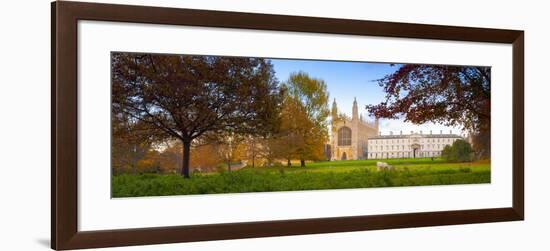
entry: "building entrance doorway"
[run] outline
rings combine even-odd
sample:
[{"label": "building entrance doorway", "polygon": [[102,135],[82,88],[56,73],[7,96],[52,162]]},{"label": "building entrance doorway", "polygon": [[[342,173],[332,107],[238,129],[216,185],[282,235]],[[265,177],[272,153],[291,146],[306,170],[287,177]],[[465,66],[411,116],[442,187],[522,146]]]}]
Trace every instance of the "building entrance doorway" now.
[{"label": "building entrance doorway", "polygon": [[411,157],[416,158],[417,158],[419,154],[420,146],[419,144],[413,144],[414,145],[411,145],[412,150],[413,148],[413,156]]},{"label": "building entrance doorway", "polygon": [[347,156],[345,151],[342,155],[341,160],[347,160]]}]

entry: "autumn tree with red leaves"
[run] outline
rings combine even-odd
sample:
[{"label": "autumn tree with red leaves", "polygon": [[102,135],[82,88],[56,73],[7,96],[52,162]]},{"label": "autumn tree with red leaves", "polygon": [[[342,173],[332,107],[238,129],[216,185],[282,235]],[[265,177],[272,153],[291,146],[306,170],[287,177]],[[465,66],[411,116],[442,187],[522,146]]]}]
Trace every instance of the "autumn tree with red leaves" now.
[{"label": "autumn tree with red leaves", "polygon": [[213,138],[228,134],[268,134],[276,122],[281,97],[271,63],[267,60],[258,58],[170,55],[134,53],[117,53],[111,54],[112,80],[112,99],[113,115],[123,114],[129,120],[142,125],[139,129],[146,132],[147,137],[160,140],[173,139],[180,140],[183,146],[181,175],[186,178],[190,177],[189,173],[190,151],[193,143],[208,138]]},{"label": "autumn tree with red leaves", "polygon": [[491,67],[469,66],[455,66],[406,64],[398,65],[398,69],[393,73],[387,75],[378,81],[379,85],[383,88],[386,94],[386,100],[379,104],[367,106],[367,110],[377,117],[390,119],[403,118],[407,121],[417,124],[432,122],[443,124],[447,126],[460,126],[469,132],[473,138],[474,148],[479,157],[490,157],[490,132],[491,110],[490,88],[491,82]]}]

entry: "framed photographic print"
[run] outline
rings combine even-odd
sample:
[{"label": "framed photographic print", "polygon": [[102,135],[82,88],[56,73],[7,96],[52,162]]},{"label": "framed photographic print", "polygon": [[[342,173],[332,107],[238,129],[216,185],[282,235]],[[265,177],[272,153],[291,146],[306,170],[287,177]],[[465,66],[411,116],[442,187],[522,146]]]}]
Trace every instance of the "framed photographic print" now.
[{"label": "framed photographic print", "polygon": [[522,220],[524,216],[523,183],[524,155],[523,101],[524,55],[523,31],[215,11],[57,1],[52,6],[52,249],[71,249],[353,231]]}]

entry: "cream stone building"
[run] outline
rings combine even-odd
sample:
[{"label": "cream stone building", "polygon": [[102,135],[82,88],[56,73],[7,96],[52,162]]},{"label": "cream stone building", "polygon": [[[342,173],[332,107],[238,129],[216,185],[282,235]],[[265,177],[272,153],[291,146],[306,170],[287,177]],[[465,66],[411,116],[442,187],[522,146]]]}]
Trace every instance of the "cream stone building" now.
[{"label": "cream stone building", "polygon": [[336,101],[335,99],[332,105],[331,137],[329,144],[330,160],[350,160],[365,159],[368,147],[368,142],[369,138],[378,136],[378,122],[377,118],[374,122],[366,122],[358,113],[357,100],[353,101],[352,115],[351,119],[346,117],[347,116],[338,113]]},{"label": "cream stone building", "polygon": [[452,145],[454,141],[464,138],[451,132],[450,130],[449,134],[444,134],[442,130],[437,134],[432,134],[432,131],[425,135],[422,131],[416,132],[411,131],[410,134],[404,134],[401,132],[397,135],[393,135],[393,131],[388,135],[379,135],[368,139],[367,159],[401,158],[440,157],[443,149],[446,145]]},{"label": "cream stone building", "polygon": [[343,114],[339,114],[335,99],[332,105],[331,137],[325,148],[326,156],[332,160],[384,159],[391,158],[410,158],[433,157],[441,156],[441,152],[446,145],[450,145],[458,139],[465,139],[451,131],[445,135],[442,130],[437,134],[433,134],[431,130],[426,134],[421,131],[417,132],[411,131],[410,134],[403,134],[402,131],[395,135],[391,131],[389,135],[381,135],[379,128],[379,123],[378,118],[371,122],[366,121],[358,113],[357,101],[354,99],[352,110],[352,117],[349,118]]}]

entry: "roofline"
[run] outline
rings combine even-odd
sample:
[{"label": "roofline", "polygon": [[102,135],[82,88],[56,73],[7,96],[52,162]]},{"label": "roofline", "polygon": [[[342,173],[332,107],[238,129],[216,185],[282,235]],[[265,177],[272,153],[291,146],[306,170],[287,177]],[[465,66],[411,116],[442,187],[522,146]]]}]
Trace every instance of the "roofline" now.
[{"label": "roofline", "polygon": [[417,135],[421,137],[430,138],[463,138],[462,136],[455,134],[402,134],[398,135],[376,135],[378,136],[368,138],[368,140],[373,139],[378,139],[405,138],[409,138],[409,137]]}]

